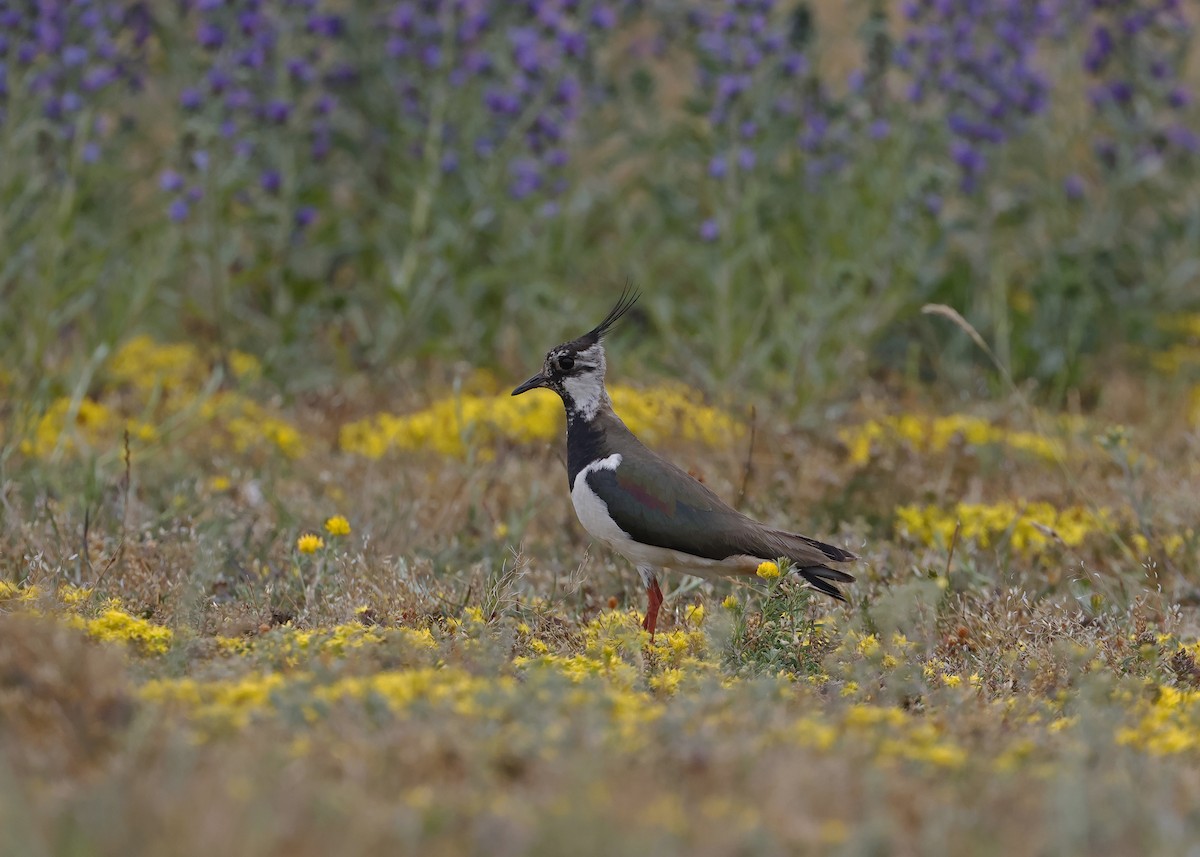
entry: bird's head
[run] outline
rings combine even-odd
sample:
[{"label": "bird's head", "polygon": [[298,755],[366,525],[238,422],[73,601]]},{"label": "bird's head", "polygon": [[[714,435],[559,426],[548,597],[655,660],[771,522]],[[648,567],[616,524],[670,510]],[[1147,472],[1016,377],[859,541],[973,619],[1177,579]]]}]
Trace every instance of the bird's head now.
[{"label": "bird's head", "polygon": [[541,371],[514,389],[512,395],[518,395],[539,387],[549,388],[560,395],[569,413],[580,415],[589,420],[607,397],[604,385],[606,364],[602,338],[621,316],[631,308],[640,296],[627,288],[602,322],[584,335],[554,347],[547,354]]}]

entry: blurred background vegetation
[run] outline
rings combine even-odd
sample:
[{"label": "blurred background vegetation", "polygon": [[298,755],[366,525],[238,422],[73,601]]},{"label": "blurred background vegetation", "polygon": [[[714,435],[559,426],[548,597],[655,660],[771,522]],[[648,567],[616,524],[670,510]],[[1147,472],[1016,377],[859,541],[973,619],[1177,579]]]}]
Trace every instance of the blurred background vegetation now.
[{"label": "blurred background vegetation", "polygon": [[1174,1],[969,3],[802,0],[555,2],[215,2],[0,3],[0,350],[10,399],[44,401],[86,378],[134,331],[194,342],[220,356],[238,348],[257,356],[278,388],[294,395],[352,373],[418,365],[434,356],[520,373],[551,344],[590,325],[626,280],[645,290],[636,339],[646,365],[710,390],[752,384],[779,394],[781,405],[822,401],[875,374],[964,380],[981,355],[960,332],[917,312],[927,301],[951,304],[978,328],[1014,377],[1039,381],[1039,397],[1059,402],[1073,389],[1094,400],[1106,361],[1163,344],[1162,317],[1197,307],[1200,245],[1194,10]]}]

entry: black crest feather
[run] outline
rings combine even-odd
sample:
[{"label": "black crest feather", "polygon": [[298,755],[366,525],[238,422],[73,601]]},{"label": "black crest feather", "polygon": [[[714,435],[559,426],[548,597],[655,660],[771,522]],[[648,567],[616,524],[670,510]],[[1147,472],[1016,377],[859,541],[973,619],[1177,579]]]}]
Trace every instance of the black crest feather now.
[{"label": "black crest feather", "polygon": [[583,339],[597,342],[612,328],[614,324],[634,306],[640,297],[640,292],[627,283],[619,299],[601,323],[584,336]]}]

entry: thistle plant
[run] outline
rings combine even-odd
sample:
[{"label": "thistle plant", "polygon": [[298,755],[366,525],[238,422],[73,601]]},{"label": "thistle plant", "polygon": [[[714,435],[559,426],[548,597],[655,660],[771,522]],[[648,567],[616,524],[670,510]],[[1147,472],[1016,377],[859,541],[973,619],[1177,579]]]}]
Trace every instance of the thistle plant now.
[{"label": "thistle plant", "polygon": [[1135,170],[1145,174],[1160,171],[1164,161],[1181,161],[1200,154],[1200,137],[1186,117],[1193,96],[1181,79],[1193,30],[1178,0],[1156,0],[1146,3],[1123,0],[1092,0],[1088,4],[1087,41],[1082,63],[1091,81],[1088,97],[1100,126],[1094,144],[1096,157],[1110,171]]},{"label": "thistle plant", "polygon": [[1007,141],[1027,125],[1028,120],[1046,111],[1050,84],[1036,66],[1037,45],[1054,20],[1050,2],[991,2],[987,0],[914,0],[903,5],[908,28],[895,55],[897,65],[907,73],[907,101],[921,107],[936,102],[935,114],[943,120],[949,137],[948,154],[958,171],[960,190],[969,194],[976,191],[987,170],[989,149]]},{"label": "thistle plant", "polygon": [[337,89],[354,81],[355,72],[340,45],[345,26],[342,17],[325,10],[320,0],[291,0],[278,4],[265,4],[257,0],[188,0],[175,27],[190,36],[191,44],[179,46],[190,62],[180,69],[183,85],[175,96],[183,116],[178,165],[163,172],[159,186],[169,195],[168,211],[172,220],[184,222],[207,190],[242,205],[270,209],[267,200],[284,198],[292,226],[301,231],[313,223],[317,204],[323,202],[324,181],[310,168],[329,157],[338,111]]}]

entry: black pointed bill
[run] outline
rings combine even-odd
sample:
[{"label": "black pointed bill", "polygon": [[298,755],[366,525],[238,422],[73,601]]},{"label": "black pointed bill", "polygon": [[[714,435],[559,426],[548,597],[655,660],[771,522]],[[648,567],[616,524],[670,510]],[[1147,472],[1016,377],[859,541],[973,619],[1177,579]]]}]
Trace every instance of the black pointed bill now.
[{"label": "black pointed bill", "polygon": [[538,373],[514,389],[511,393],[512,397],[536,388],[548,386],[548,379],[544,374]]}]

